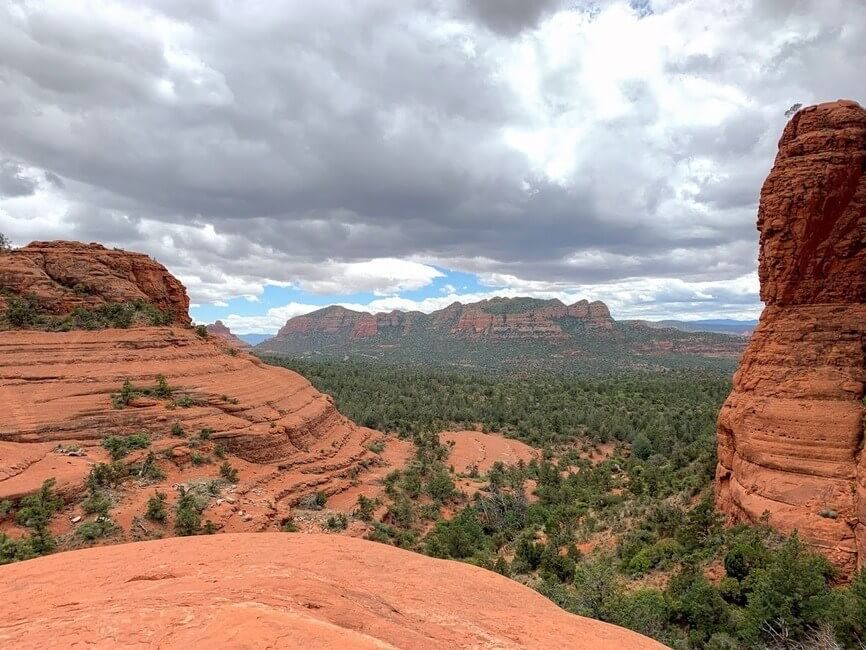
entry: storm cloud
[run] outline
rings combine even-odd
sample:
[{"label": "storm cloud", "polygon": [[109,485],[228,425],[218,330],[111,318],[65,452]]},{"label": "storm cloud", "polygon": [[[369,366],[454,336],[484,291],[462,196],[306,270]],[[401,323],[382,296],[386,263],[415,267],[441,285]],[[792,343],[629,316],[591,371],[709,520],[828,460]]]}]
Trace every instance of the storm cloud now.
[{"label": "storm cloud", "polygon": [[257,295],[265,284],[290,284],[319,292],[372,291],[383,295],[430,281],[437,266],[508,279],[512,288],[539,281],[564,290],[593,284],[738,282],[755,271],[755,205],[789,106],[845,97],[860,98],[866,55],[866,5],[845,0],[621,1],[590,2],[447,0],[440,2],[227,2],[216,0],[130,2],[12,1],[0,7],[0,229],[18,243],[53,237],[77,238],[148,251],[186,281],[196,302]]}]

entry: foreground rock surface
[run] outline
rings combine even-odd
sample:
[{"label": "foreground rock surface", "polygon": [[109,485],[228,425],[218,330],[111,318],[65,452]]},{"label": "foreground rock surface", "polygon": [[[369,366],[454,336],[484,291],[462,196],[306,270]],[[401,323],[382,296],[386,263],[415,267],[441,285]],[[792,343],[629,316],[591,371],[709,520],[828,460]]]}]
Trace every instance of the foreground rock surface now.
[{"label": "foreground rock surface", "polygon": [[662,648],[660,644],[623,628],[568,614],[530,589],[497,574],[465,564],[435,559],[374,543],[337,535],[268,534],[181,538],[83,550],[0,567],[0,602],[6,603],[0,646],[20,648],[72,647],[85,644],[93,648],[134,647],[185,648],[198,647],[401,648],[592,648],[598,650]]},{"label": "foreground rock surface", "polygon": [[718,428],[717,505],[733,521],[757,521],[767,512],[770,524],[786,532],[799,530],[802,537],[832,560],[845,576],[866,563],[866,456],[864,452],[864,382],[866,378],[866,123],[866,111],[854,102],[842,101],[805,108],[794,116],[782,135],[775,164],[762,189],[759,212],[761,297],[767,305],[734,378],[733,390],[721,411]]}]

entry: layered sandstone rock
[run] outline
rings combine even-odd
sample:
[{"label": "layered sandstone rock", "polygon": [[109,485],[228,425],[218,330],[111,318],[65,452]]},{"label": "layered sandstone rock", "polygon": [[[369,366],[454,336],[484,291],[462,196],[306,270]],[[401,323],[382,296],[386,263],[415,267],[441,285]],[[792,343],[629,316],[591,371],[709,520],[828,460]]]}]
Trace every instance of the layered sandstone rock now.
[{"label": "layered sandstone rock", "polygon": [[525,308],[512,306],[513,299],[496,298],[465,305],[456,302],[443,309],[435,311],[428,315],[418,312],[393,312],[372,314],[350,310],[340,306],[333,306],[290,319],[265,348],[278,346],[280,339],[298,335],[313,335],[340,336],[349,341],[381,337],[395,340],[416,330],[458,339],[527,340],[562,341],[570,337],[562,328],[562,319],[578,319],[587,326],[599,331],[611,331],[614,323],[604,302],[583,300],[567,306],[558,300],[544,301],[531,301]]},{"label": "layered sandstone rock", "polygon": [[[60,314],[77,306],[143,300],[176,315],[173,326],[52,332],[29,330],[0,331],[0,499],[17,499],[38,489],[44,480],[54,478],[73,509],[93,465],[110,459],[100,444],[105,436],[147,432],[164,478],[146,485],[132,480],[118,490],[112,514],[126,538],[145,529],[133,525],[154,489],[167,493],[170,506],[178,493],[175,486],[213,480],[219,476],[219,447],[239,473],[240,482],[230,487],[232,496],[208,506],[205,516],[220,529],[234,531],[277,529],[297,502],[318,492],[335,496],[386,471],[384,458],[369,451],[366,446],[383,435],[356,425],[337,411],[332,400],[294,372],[264,364],[219,336],[201,338],[188,324],[186,291],[160,264],[143,255],[66,242],[35,244],[0,256],[0,289],[12,293],[36,295],[41,306]],[[171,395],[152,394],[160,376],[168,383]],[[118,395],[127,380],[133,393],[126,403],[118,403]],[[393,440],[384,455],[393,447],[396,461],[409,453]],[[59,534],[69,531],[68,516],[58,520]],[[0,521],[0,531],[16,533],[9,521]],[[145,450],[127,457],[128,464],[142,459]]]},{"label": "layered sandstone rock", "polygon": [[[9,295],[30,296],[36,299],[43,310],[56,315],[68,314],[78,307],[91,308],[107,303],[119,303],[142,301],[170,314],[177,323],[189,324],[190,320],[188,313],[189,301],[184,286],[160,264],[146,255],[115,249],[108,249],[98,244],[61,241],[48,242],[34,242],[24,247],[0,254],[0,287]],[[6,307],[4,298],[0,294],[0,310]]]},{"label": "layered sandstone rock", "polygon": [[236,347],[242,349],[251,347],[250,345],[232,333],[230,329],[220,320],[218,320],[213,323],[206,326],[207,332],[211,335],[224,339]]},{"label": "layered sandstone rock", "polygon": [[93,648],[136,647],[182,648],[221,647],[374,648],[436,649],[467,648],[589,648],[599,650],[664,648],[661,644],[623,628],[569,614],[531,589],[492,572],[462,563],[435,559],[377,543],[333,535],[272,534],[179,538],[83,550],[0,567],[0,601],[6,605],[0,645],[17,648],[73,647],[85,642]]},{"label": "layered sandstone rock", "polygon": [[792,118],[781,139],[775,164],[762,189],[759,212],[761,297],[767,305],[734,378],[734,389],[720,412],[718,434],[717,504],[733,520],[757,520],[767,512],[770,524],[784,531],[798,530],[803,538],[827,555],[846,575],[866,562],[866,456],[864,452],[864,382],[866,378],[866,167],[866,111],[854,102],[841,101],[803,109]]}]

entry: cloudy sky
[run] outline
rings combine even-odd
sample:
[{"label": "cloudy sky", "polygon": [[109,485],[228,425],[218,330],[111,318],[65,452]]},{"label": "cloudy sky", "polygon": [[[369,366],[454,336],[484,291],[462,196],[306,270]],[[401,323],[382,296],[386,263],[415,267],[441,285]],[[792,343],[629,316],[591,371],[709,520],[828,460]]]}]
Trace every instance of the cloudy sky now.
[{"label": "cloudy sky", "polygon": [[757,311],[755,201],[790,106],[847,97],[866,100],[866,1],[849,0],[360,0],[352,2],[197,0],[7,1],[0,3],[0,229],[18,246],[35,239],[69,238],[146,251],[186,282],[198,321],[221,318],[237,332],[274,332],[287,318],[335,302],[372,310],[437,307],[492,295],[529,295],[603,299],[619,318],[753,317]]}]

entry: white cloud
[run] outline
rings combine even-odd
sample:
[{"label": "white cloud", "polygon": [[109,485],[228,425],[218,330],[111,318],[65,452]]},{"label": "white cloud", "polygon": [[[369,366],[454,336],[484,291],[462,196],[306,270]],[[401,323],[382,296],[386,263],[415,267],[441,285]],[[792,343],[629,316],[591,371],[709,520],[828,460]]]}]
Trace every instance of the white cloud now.
[{"label": "white cloud", "polygon": [[[659,320],[668,318],[690,320],[701,318],[755,319],[762,309],[758,297],[758,275],[753,273],[733,280],[690,283],[675,279],[637,279],[622,282],[566,288],[555,283],[528,281],[501,275],[488,276],[487,281],[499,287],[488,291],[459,293],[455,291],[421,299],[410,299],[399,296],[381,297],[364,304],[352,303],[336,303],[349,309],[371,313],[388,312],[393,310],[429,313],[443,308],[454,302],[471,303],[495,297],[519,297],[528,296],[546,299],[556,298],[567,304],[582,300],[601,300],[607,304],[614,318],[622,320],[635,319]],[[284,306],[269,309],[265,315],[247,316],[233,314],[222,319],[235,333],[274,333],[291,318],[322,309],[322,305],[305,304],[293,302]]]}]

